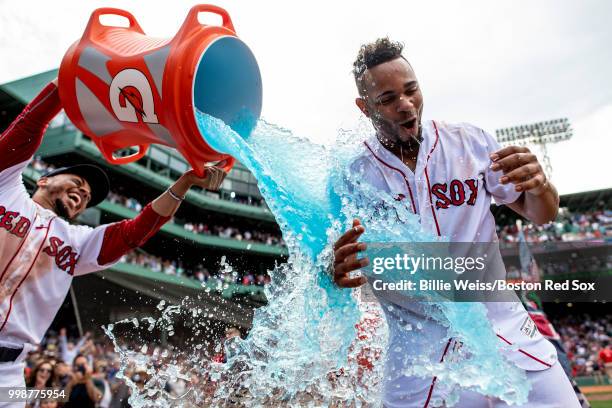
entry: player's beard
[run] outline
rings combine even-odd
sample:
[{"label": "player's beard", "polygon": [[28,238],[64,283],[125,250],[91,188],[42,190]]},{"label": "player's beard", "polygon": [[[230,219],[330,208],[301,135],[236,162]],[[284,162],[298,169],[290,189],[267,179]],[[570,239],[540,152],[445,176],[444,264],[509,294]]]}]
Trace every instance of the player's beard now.
[{"label": "player's beard", "polygon": [[69,216],[68,210],[64,204],[61,200],[61,199],[57,198],[54,203],[55,209],[55,213],[60,217],[66,219],[71,219],[70,214]]},{"label": "player's beard", "polygon": [[374,115],[372,117],[372,122],[379,136],[379,140],[387,147],[391,149],[399,148],[401,146],[408,150],[416,150],[417,152],[422,140],[422,126],[421,119],[423,108],[422,104],[420,108],[415,114],[417,130],[416,134],[412,134],[406,139],[401,137],[400,133],[403,131],[402,126],[397,123],[388,120],[381,114],[375,111]]},{"label": "player's beard", "polygon": [[375,124],[379,139],[383,145],[390,149],[395,149],[401,146],[405,149],[413,151],[418,149],[422,141],[422,127],[419,116],[417,126],[417,131],[416,135],[412,135],[406,140],[400,137],[399,132],[402,132],[398,125],[390,123],[386,120],[382,120]]}]

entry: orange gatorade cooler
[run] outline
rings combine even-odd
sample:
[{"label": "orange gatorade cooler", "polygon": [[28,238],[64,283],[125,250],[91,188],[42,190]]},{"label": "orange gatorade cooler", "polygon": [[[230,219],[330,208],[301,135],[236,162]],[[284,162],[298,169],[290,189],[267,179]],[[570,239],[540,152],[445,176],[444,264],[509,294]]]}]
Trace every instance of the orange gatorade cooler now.
[{"label": "orange gatorade cooler", "polygon": [[[206,163],[227,160],[226,171],[232,167],[234,159],[211,148],[196,126],[195,109],[222,120],[245,138],[255,126],[261,112],[262,86],[258,65],[250,49],[237,37],[230,17],[224,9],[210,5],[199,5],[192,8],[175,37],[170,39],[159,39],[146,36],[132,14],[123,10],[111,8],[100,8],[93,12],[81,39],[71,46],[63,58],[59,72],[59,92],[66,113],[75,126],[92,139],[108,162],[122,165],[142,158],[151,142],[176,148],[199,174],[203,176]],[[126,17],[129,27],[110,26],[101,24],[100,17],[108,14]],[[198,14],[204,12],[218,14],[222,19],[222,25],[216,26],[200,24]],[[116,150],[138,145],[138,152],[127,157],[115,157]]]}]

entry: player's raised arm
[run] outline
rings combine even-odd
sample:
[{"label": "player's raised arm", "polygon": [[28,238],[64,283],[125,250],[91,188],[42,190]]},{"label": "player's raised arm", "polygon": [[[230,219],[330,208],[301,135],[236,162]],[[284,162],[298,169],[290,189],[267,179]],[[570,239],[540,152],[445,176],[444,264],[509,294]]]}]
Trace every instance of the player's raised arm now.
[{"label": "player's raised arm", "polygon": [[50,121],[62,108],[56,83],[56,79],[45,87],[23,110],[19,115],[0,136],[0,171],[4,170],[31,158],[40,145],[44,133]]}]

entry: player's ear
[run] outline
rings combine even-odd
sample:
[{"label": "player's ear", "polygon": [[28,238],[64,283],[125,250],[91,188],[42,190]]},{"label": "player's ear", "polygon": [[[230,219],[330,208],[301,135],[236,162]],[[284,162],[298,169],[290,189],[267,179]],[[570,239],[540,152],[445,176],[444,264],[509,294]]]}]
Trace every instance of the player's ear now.
[{"label": "player's ear", "polygon": [[43,187],[48,185],[49,179],[46,177],[41,177],[36,184],[38,188]]},{"label": "player's ear", "polygon": [[364,98],[359,97],[355,99],[355,103],[365,116],[369,118],[370,116],[369,110],[368,110],[366,102]]}]

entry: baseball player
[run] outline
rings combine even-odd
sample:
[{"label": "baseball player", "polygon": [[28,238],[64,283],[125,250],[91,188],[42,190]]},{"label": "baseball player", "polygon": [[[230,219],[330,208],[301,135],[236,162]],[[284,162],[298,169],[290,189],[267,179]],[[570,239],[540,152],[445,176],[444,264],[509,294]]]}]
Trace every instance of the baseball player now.
[{"label": "baseball player", "polygon": [[[546,178],[536,157],[525,147],[507,147],[502,149],[490,135],[475,126],[422,120],[423,96],[413,69],[401,53],[404,46],[385,38],[362,46],[354,65],[354,74],[359,94],[355,104],[371,120],[376,133],[363,142],[363,150],[350,167],[350,172],[361,177],[364,182],[404,203],[408,210],[419,215],[422,227],[438,236],[448,237],[451,242],[496,242],[495,222],[490,210],[491,198],[538,224],[549,222],[557,216],[559,198],[555,188]],[[424,314],[417,304],[398,306],[379,295],[389,328],[389,343],[385,365],[383,401],[385,407],[424,407],[443,406],[450,390],[436,379],[404,374],[410,362],[423,357],[433,363],[442,362],[461,347],[461,343],[448,336],[446,327]],[[513,346],[504,352],[507,359],[525,371],[532,385],[525,407],[579,407],[575,394],[557,359],[555,348],[538,332],[521,303],[486,303],[488,317],[501,345]],[[357,259],[357,253],[365,249],[365,244],[357,241],[366,229],[359,220],[353,220],[353,227],[341,236],[334,245],[334,280],[338,286],[348,288],[363,285],[367,281],[364,276],[354,277],[349,273],[369,265],[368,258]],[[462,389],[457,407],[506,407],[504,401]],[[412,330],[403,330],[401,323],[411,325]]]},{"label": "baseball player", "polygon": [[[143,244],[161,228],[174,214],[192,185],[214,190],[218,189],[226,173],[217,167],[208,168],[205,178],[200,178],[190,171],[181,176],[168,190],[146,206],[134,219],[96,227],[79,226],[69,223],[87,208],[97,205],[105,198],[109,190],[109,180],[101,169],[93,165],[83,164],[56,169],[37,180],[37,189],[31,198],[28,194],[22,180],[22,173],[40,144],[48,122],[62,109],[55,80],[44,88],[5,131],[0,137],[0,387],[24,387],[24,357],[40,342],[67,294],[73,277],[108,268],[127,252]],[[18,403],[5,405],[0,406],[24,406]]]}]

